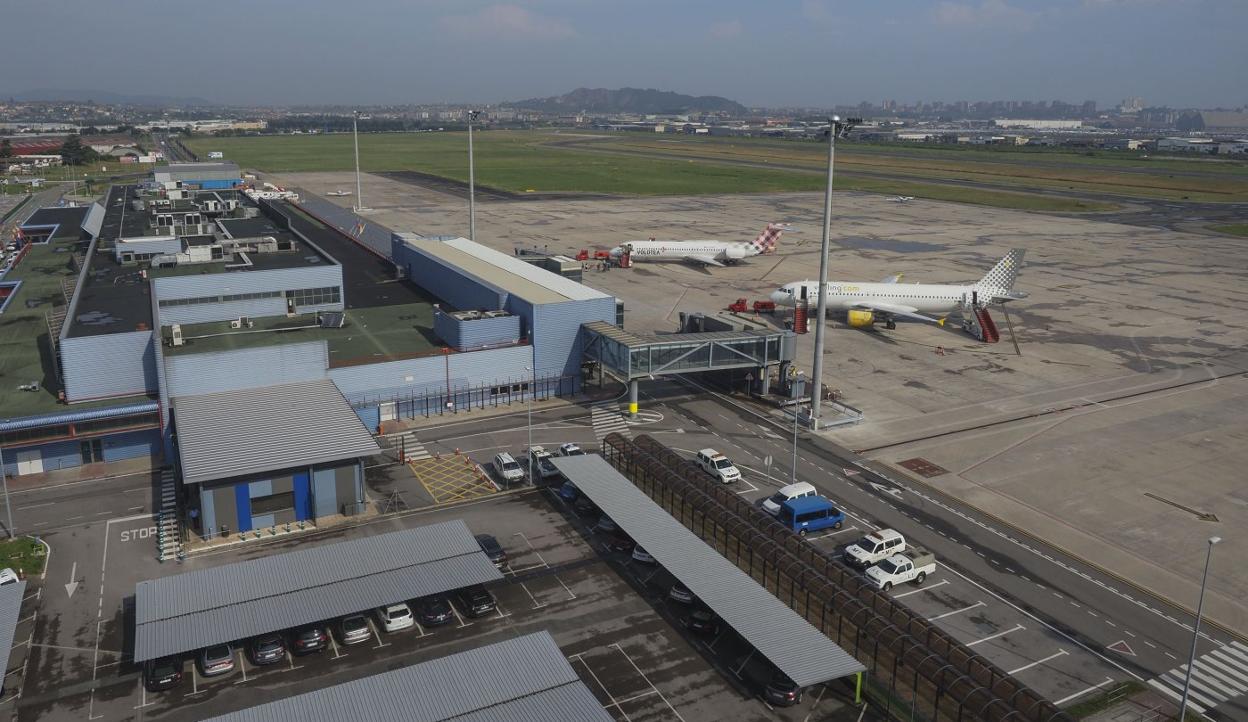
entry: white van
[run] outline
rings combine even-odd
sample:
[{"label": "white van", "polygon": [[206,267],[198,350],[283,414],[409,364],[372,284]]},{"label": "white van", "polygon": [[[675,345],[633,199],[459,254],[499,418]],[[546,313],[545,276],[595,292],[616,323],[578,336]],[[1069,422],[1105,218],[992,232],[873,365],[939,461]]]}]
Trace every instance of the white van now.
[{"label": "white van", "polygon": [[708,448],[698,451],[695,462],[705,471],[723,483],[731,483],[737,481],[741,478],[740,472],[727,457],[713,449]]},{"label": "white van", "polygon": [[521,465],[507,452],[502,452],[495,456],[492,463],[496,474],[506,483],[521,481],[525,478],[525,472]]},{"label": "white van", "polygon": [[774,516],[779,514],[782,504],[786,501],[800,498],[817,496],[818,493],[814,486],[806,482],[798,482],[783,487],[762,503],[763,509]]}]

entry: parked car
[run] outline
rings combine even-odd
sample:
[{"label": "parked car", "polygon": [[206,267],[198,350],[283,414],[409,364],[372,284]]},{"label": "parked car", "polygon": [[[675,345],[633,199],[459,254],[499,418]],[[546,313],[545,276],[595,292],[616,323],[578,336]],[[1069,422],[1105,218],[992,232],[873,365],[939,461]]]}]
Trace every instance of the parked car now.
[{"label": "parked car", "polygon": [[406,603],[401,602],[377,608],[375,612],[383,630],[388,633],[393,633],[414,627],[415,619],[411,609]]},{"label": "parked car", "polygon": [[694,462],[704,471],[723,483],[731,483],[742,479],[739,471],[728,458],[714,449],[707,448],[698,451]]},{"label": "parked car", "polygon": [[843,525],[844,514],[829,501],[821,497],[806,497],[782,502],[778,520],[788,528],[803,536],[810,532],[828,528],[839,529]]},{"label": "parked car", "polygon": [[606,545],[610,550],[626,553],[631,553],[636,544],[628,535],[622,532],[617,532],[607,536]]},{"label": "parked car", "polygon": [[260,666],[282,662],[286,656],[286,649],[284,641],[280,633],[274,632],[253,637],[247,644],[247,653],[253,664]]},{"label": "parked car", "polygon": [[571,482],[567,481],[558,488],[557,495],[566,502],[574,502],[580,495],[579,489]]},{"label": "parked car", "polygon": [[0,571],[0,586],[17,583],[19,579],[18,575],[10,568],[5,568]]},{"label": "parked car", "polygon": [[573,508],[574,512],[581,516],[591,517],[600,515],[601,511],[598,506],[587,497],[582,495],[574,501]]},{"label": "parked car", "polygon": [[906,582],[912,582],[916,585],[922,585],[928,576],[936,572],[936,562],[933,554],[912,544],[905,552],[888,557],[866,571],[867,580],[881,590],[887,592],[894,586]]},{"label": "parked car", "polygon": [[779,514],[783,502],[799,498],[818,496],[818,493],[814,486],[806,482],[800,482],[784,486],[770,497],[763,501],[762,508],[774,516]]},{"label": "parked car", "polygon": [[882,529],[869,534],[847,547],[844,552],[844,558],[846,562],[859,568],[864,569],[876,564],[893,555],[905,551],[906,543],[903,535],[893,529]]},{"label": "parked car", "polygon": [[352,645],[366,642],[371,638],[372,634],[366,618],[363,614],[354,614],[342,618],[339,622],[339,631],[341,640],[344,645]]},{"label": "parked car", "polygon": [[704,608],[694,609],[685,619],[684,622],[687,628],[693,633],[704,636],[713,636],[719,633],[720,625],[720,620],[714,613]]},{"label": "parked car", "polygon": [[200,674],[205,677],[218,676],[232,672],[236,666],[233,647],[227,643],[208,647],[201,651],[197,660],[199,667]]},{"label": "parked car", "polygon": [[144,666],[144,683],[148,691],[155,692],[170,689],[180,684],[183,678],[184,670],[184,660],[178,657],[165,657],[148,661]]},{"label": "parked car", "polygon": [[417,600],[415,604],[416,610],[420,623],[426,627],[434,627],[450,622],[454,615],[450,602],[445,595],[432,595]]},{"label": "parked car", "polygon": [[552,462],[553,455],[541,446],[532,446],[529,451],[529,455],[534,473],[536,477],[543,480],[557,477],[561,474]]},{"label": "parked car", "polygon": [[595,526],[595,530],[607,534],[614,534],[620,531],[618,525],[608,516],[603,514],[599,519]]},{"label": "parked car", "polygon": [[504,483],[508,484],[524,480],[525,476],[524,468],[507,452],[502,452],[495,455],[492,463],[494,470],[497,475]]},{"label": "parked car", "polygon": [[574,456],[584,455],[585,453],[576,443],[564,443],[559,448],[559,455],[567,457]]},{"label": "parked car", "polygon": [[676,602],[683,604],[693,604],[696,600],[696,596],[681,583],[674,583],[669,591],[668,598]]},{"label": "parked car", "polygon": [[483,552],[496,567],[500,568],[506,564],[508,558],[501,545],[494,536],[487,534],[477,534],[475,538]]},{"label": "parked car", "polygon": [[802,701],[802,689],[783,673],[776,671],[764,689],[764,697],[771,705],[784,707],[796,705]]},{"label": "parked car", "polygon": [[639,545],[635,545],[631,553],[632,560],[647,564],[657,564],[657,560],[642,547]]},{"label": "parked car", "polygon": [[329,638],[322,625],[309,625],[293,630],[290,635],[290,649],[294,654],[299,655],[322,651],[329,646]]},{"label": "parked car", "polygon": [[464,613],[471,617],[479,617],[496,610],[496,602],[492,594],[481,585],[473,585],[456,591],[456,600]]}]

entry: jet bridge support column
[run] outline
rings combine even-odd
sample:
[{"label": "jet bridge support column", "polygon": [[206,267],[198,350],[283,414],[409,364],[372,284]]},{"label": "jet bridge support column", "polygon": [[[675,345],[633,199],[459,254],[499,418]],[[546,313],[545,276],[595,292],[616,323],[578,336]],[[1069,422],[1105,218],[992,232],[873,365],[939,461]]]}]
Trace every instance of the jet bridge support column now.
[{"label": "jet bridge support column", "polygon": [[638,412],[639,384],[639,380],[634,379],[629,382],[629,401],[628,408],[630,418],[636,418]]}]

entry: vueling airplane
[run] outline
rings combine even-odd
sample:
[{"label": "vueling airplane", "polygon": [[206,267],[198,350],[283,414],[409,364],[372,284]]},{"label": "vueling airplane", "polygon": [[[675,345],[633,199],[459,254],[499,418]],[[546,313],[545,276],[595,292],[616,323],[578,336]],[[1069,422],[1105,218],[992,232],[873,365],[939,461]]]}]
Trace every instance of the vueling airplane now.
[{"label": "vueling airplane", "polygon": [[[1012,290],[1024,258],[1025,249],[1012,249],[979,281],[970,285],[900,284],[900,275],[890,277],[879,283],[828,282],[826,288],[828,293],[827,308],[846,311],[849,325],[856,328],[870,327],[877,321],[883,321],[889,329],[895,328],[895,317],[910,318],[944,325],[947,315],[964,304],[986,305],[992,303],[1002,303],[1027,297],[1025,293]],[[818,304],[817,282],[805,281],[786,284],[769,295],[777,305],[794,306],[797,300],[806,299],[812,312]]]},{"label": "vueling airplane", "polygon": [[651,240],[626,242],[610,250],[611,257],[617,259],[627,253],[632,261],[687,262],[718,266],[734,263],[745,258],[774,252],[782,232],[793,229],[788,224],[770,223],[753,242],[729,242],[714,240]]}]

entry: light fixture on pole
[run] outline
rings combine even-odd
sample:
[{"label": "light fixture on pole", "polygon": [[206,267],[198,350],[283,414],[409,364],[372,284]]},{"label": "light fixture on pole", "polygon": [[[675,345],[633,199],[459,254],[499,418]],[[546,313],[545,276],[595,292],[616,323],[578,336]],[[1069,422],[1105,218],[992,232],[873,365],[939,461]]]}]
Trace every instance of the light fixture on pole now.
[{"label": "light fixture on pole", "polygon": [[478,110],[471,110],[467,112],[468,126],[469,183],[469,240],[475,241],[475,177],[473,143],[473,121],[476,120],[480,113]]},{"label": "light fixture on pole", "polygon": [[1184,682],[1178,719],[1179,722],[1183,722],[1187,710],[1190,684],[1194,668],[1205,594],[1208,574],[1213,547],[1221,541],[1220,537],[1215,536],[1208,539],[1207,555],[1203,573],[1196,617],[1193,632],[1193,637]]},{"label": "light fixture on pole", "polygon": [[354,209],[356,213],[372,210],[363,205],[362,192],[362,185],[359,155],[358,136],[358,121],[360,117],[360,112],[356,109],[353,113],[353,139],[354,149],[355,171],[357,187],[356,194],[356,203]]},{"label": "light fixture on pole", "polygon": [[833,181],[834,177],[835,142],[838,137],[843,137],[856,125],[862,122],[860,118],[850,118],[842,120],[839,115],[832,115],[829,119],[828,142],[828,154],[824,209],[824,221],[820,254],[819,273],[817,291],[818,296],[815,335],[815,346],[812,373],[812,391],[810,411],[808,419],[811,428],[817,430],[821,414],[822,377],[827,299],[826,291],[830,242]]}]

